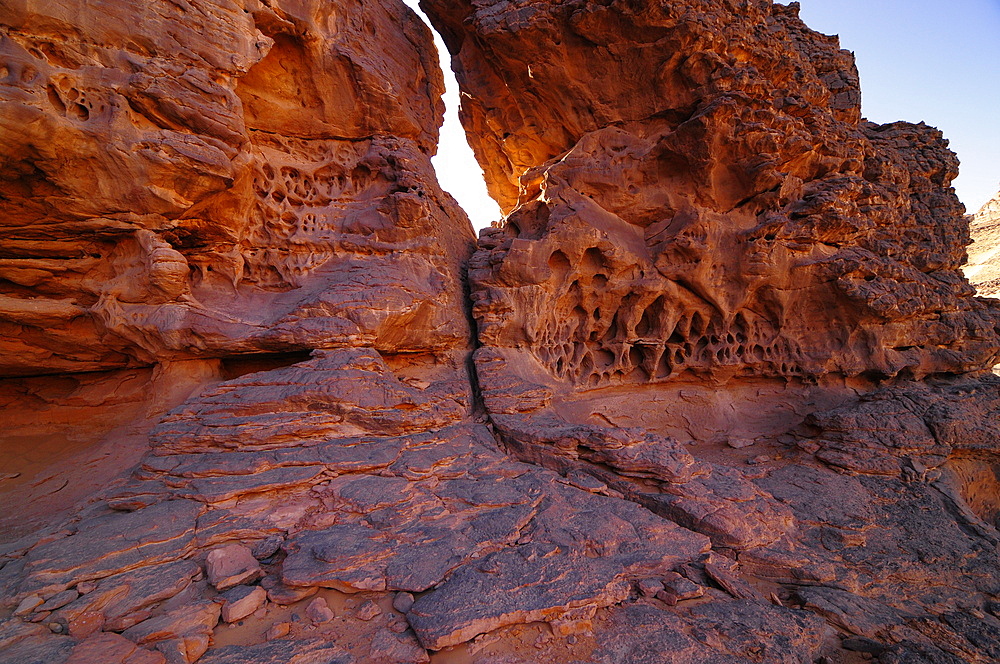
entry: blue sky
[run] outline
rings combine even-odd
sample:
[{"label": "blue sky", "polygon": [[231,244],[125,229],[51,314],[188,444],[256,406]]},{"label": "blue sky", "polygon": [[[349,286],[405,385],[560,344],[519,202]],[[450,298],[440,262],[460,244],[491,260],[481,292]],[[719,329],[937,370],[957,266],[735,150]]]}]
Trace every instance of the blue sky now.
[{"label": "blue sky", "polygon": [[[872,121],[883,123],[899,120],[922,121],[942,129],[963,164],[955,188],[970,212],[975,212],[1000,189],[1000,0],[800,0],[802,18],[813,29],[828,34],[839,34],[842,47],[855,52],[861,76],[863,112]],[[478,229],[501,217],[499,209],[487,194],[479,171],[457,119],[458,91],[448,65],[444,65],[448,90],[444,101],[448,107],[439,153],[433,160],[443,187],[456,197]],[[417,0],[403,0],[416,10]],[[446,52],[438,39],[439,52]]]},{"label": "blue sky", "polygon": [[842,47],[854,51],[861,77],[863,112],[870,120],[881,123],[899,120],[922,121],[941,129],[962,162],[960,175],[953,185],[970,212],[975,212],[1000,190],[1000,0],[801,0],[801,16],[808,26],[820,32],[840,35]]}]

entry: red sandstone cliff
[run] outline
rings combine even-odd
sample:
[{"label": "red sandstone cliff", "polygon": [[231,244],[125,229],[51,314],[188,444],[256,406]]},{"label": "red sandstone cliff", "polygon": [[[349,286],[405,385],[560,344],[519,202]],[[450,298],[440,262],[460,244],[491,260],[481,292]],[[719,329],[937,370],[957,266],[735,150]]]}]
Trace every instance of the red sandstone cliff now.
[{"label": "red sandstone cliff", "polygon": [[448,44],[464,95],[463,122],[507,220],[474,243],[468,220],[436,183],[430,164],[440,120],[440,79],[428,30],[397,0],[334,3],[243,0],[158,0],[140,5],[31,3],[0,6],[0,253],[0,400],[4,409],[2,500],[15,508],[0,516],[0,663],[145,664],[500,662],[684,663],[989,662],[1000,658],[999,381],[988,372],[1000,351],[996,303],[978,297],[959,271],[969,234],[950,184],[958,165],[938,132],[921,124],[872,125],[860,119],[858,78],[850,54],[799,22],[795,6],[714,0],[675,3],[424,0],[423,5]]}]

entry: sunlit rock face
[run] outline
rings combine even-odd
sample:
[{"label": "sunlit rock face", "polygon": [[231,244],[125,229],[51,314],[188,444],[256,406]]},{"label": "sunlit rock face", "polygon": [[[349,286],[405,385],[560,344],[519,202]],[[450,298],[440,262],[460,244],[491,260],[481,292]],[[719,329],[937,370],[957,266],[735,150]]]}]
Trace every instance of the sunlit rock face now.
[{"label": "sunlit rock face", "polygon": [[973,242],[969,249],[969,261],[963,272],[981,295],[992,297],[1000,296],[1000,261],[998,257],[1000,246],[1000,193],[984,205],[971,217],[970,230]]},{"label": "sunlit rock face", "polygon": [[[777,644],[776,634],[795,634],[815,649],[791,655],[791,661],[850,661],[844,650],[866,649],[883,662],[975,659],[1000,642],[992,582],[967,584],[942,567],[946,558],[976,577],[995,563],[972,550],[994,547],[996,445],[979,443],[996,434],[997,381],[987,374],[999,351],[997,307],[974,292],[960,272],[970,234],[950,184],[959,166],[939,131],[921,124],[874,125],[861,119],[858,75],[850,53],[800,23],[796,7],[763,2],[454,2],[423,0],[421,4],[445,39],[463,94],[462,120],[493,194],[508,215],[502,224],[483,232],[468,274],[481,347],[474,352],[479,394],[505,449],[522,460],[606,487],[662,517],[709,537],[714,549],[737,561],[740,578],[782,585],[770,602],[795,607],[853,635],[838,642],[766,616],[767,648]],[[661,606],[647,608],[641,599],[604,615],[589,662],[667,661],[646,653],[658,643],[685,662],[684,640],[671,632]],[[931,633],[942,627],[967,634],[943,651]],[[705,562],[709,582],[740,598],[741,589],[711,576],[720,569]],[[748,655],[724,639],[732,654],[781,662],[776,650]],[[967,540],[953,526],[965,522],[978,533]]]},{"label": "sunlit rock face", "polygon": [[459,280],[472,235],[466,217],[437,185],[428,159],[436,148],[443,85],[427,29],[408,9],[395,3],[241,2],[225,0],[190,5],[157,2],[86,5],[28,2],[0,7],[2,75],[0,84],[0,212],[3,235],[0,370],[8,375],[105,369],[166,360],[367,344],[389,351],[438,350],[468,344]]},{"label": "sunlit rock face", "polygon": [[862,376],[879,378],[965,372],[991,365],[1000,347],[992,312],[959,274],[969,236],[951,185],[958,163],[937,130],[901,122],[880,126],[861,121],[858,79],[851,55],[839,49],[836,39],[808,30],[794,8],[765,2],[605,3],[567,2],[476,3],[424,1],[450,46],[464,93],[463,120],[493,192],[510,215],[504,228],[486,234],[472,272],[476,316],[485,345],[525,349],[556,377],[581,388],[669,381],[691,373],[712,378]]}]

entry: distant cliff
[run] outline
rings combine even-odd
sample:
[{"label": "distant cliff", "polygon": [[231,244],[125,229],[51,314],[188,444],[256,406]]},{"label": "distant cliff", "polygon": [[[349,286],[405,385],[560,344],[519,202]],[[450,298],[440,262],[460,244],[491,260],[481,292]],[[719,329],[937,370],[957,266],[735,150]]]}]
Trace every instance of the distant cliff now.
[{"label": "distant cliff", "polygon": [[964,273],[981,295],[992,297],[1000,297],[1000,192],[995,197],[984,205],[971,219],[970,230],[973,242],[968,249],[969,258]]}]

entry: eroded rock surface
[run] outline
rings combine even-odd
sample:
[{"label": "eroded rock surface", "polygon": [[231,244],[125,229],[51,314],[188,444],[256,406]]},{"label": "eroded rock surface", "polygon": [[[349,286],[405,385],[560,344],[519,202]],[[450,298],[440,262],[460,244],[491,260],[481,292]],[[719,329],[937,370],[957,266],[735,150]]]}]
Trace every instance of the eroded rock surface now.
[{"label": "eroded rock surface", "polygon": [[958,272],[968,235],[949,184],[957,165],[937,131],[922,125],[872,125],[859,119],[857,75],[850,55],[799,22],[794,6],[714,0],[675,3],[424,0],[453,53],[472,142],[508,218],[473,245],[469,223],[432,175],[442,84],[428,30],[398,1],[160,0],[74,8],[38,2],[0,8],[0,212],[0,374],[5,423],[0,499],[19,508],[0,516],[0,664],[424,664],[428,662],[661,664],[993,662],[1000,656],[1000,457],[1000,381],[988,373],[1000,347],[995,305],[979,299]]},{"label": "eroded rock surface", "polygon": [[722,380],[732,376],[825,377],[829,375],[891,377],[966,372],[995,360],[998,344],[994,304],[979,300],[959,272],[968,235],[960,203],[948,186],[957,173],[957,162],[936,129],[901,123],[880,126],[861,121],[857,80],[850,54],[800,23],[795,7],[755,1],[736,10],[730,3],[480,3],[424,1],[450,46],[466,95],[463,122],[508,218],[502,228],[487,231],[470,271],[482,343],[529,353],[556,377],[581,388],[664,382],[690,373]]},{"label": "eroded rock surface", "polygon": [[[519,457],[620,495],[701,533],[742,565],[733,576],[706,564],[702,579],[742,599],[739,574],[788,585],[771,600],[817,612],[839,629],[882,644],[868,652],[887,657],[931,656],[913,644],[946,641],[942,607],[965,604],[960,613],[982,614],[994,591],[987,583],[957,581],[937,565],[956,566],[967,579],[991,576],[995,513],[992,446],[976,442],[995,437],[997,383],[984,375],[998,358],[997,311],[993,302],[977,297],[960,272],[970,235],[950,183],[958,169],[939,132],[922,124],[875,125],[861,120],[857,76],[850,54],[800,23],[795,4],[731,3],[424,2],[448,46],[464,93],[463,124],[507,218],[482,234],[469,271],[481,345],[475,360],[484,405],[507,448]],[[820,610],[800,585],[839,595],[836,612]],[[838,501],[857,510],[856,523],[829,512],[825,504]],[[987,661],[990,654],[963,646],[949,652],[972,661]],[[970,607],[956,587],[968,587],[980,608]],[[852,617],[867,612],[878,617],[864,627]]]},{"label": "eroded rock surface", "polygon": [[992,297],[1000,296],[1000,272],[996,266],[1000,262],[996,259],[1000,251],[1000,193],[971,217],[970,230],[973,242],[969,249],[968,263],[963,270],[964,274],[982,295]]},{"label": "eroded rock surface", "polygon": [[3,79],[0,86],[3,243],[0,313],[6,340],[0,350],[0,365],[6,375],[98,370],[188,358],[361,344],[391,351],[438,350],[467,342],[459,275],[471,237],[467,218],[437,186],[429,160],[436,142],[442,84],[425,25],[400,3],[339,2],[335,12],[320,2],[288,3],[225,0],[184,5],[157,2],[72,9],[69,5],[9,5],[1,10]]}]

